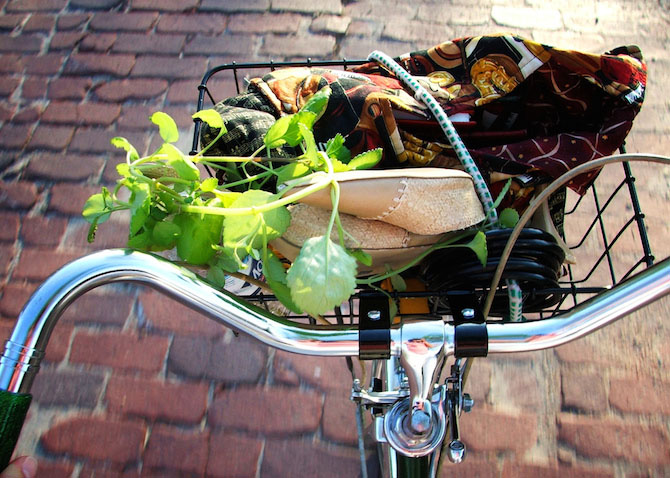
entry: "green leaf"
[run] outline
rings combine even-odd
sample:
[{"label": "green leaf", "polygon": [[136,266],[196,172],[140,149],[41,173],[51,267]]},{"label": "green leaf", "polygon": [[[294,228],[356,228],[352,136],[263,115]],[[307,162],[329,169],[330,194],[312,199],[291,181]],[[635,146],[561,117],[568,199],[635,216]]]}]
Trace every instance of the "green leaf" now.
[{"label": "green leaf", "polygon": [[267,148],[273,149],[281,146],[286,143],[286,139],[284,137],[287,133],[290,124],[292,119],[291,116],[285,116],[278,119],[268,130],[264,138],[264,142]]},{"label": "green leaf", "polygon": [[181,231],[179,226],[171,222],[165,222],[161,221],[155,225],[152,231],[152,239],[155,244],[161,247],[168,248],[168,249],[174,247],[177,238]]},{"label": "green leaf", "polygon": [[513,228],[518,222],[520,218],[518,211],[512,208],[506,208],[499,214],[498,221],[501,227],[506,228]]},{"label": "green leaf", "polygon": [[506,181],[506,182],[502,189],[498,195],[493,205],[494,209],[498,207],[511,187],[512,182],[511,178]]},{"label": "green leaf", "polygon": [[130,154],[130,160],[132,161],[138,159],[139,155],[137,151],[127,139],[122,137],[115,137],[110,140],[112,145],[118,148],[123,149]]},{"label": "green leaf", "polygon": [[133,249],[144,250],[149,250],[153,243],[152,236],[152,232],[149,228],[144,228],[141,232],[130,237],[127,243],[128,247]]},{"label": "green leaf", "polygon": [[464,246],[469,248],[474,252],[484,268],[485,265],[486,267],[488,252],[485,234],[481,231],[477,231],[473,239],[468,243]]},{"label": "green leaf", "polygon": [[266,279],[267,284],[269,285],[273,292],[276,298],[287,308],[293,312],[297,314],[303,313],[302,309],[293,301],[290,288],[286,284]]},{"label": "green leaf", "polygon": [[330,157],[338,160],[346,164],[351,160],[351,153],[349,149],[345,146],[345,140],[343,136],[338,132],[335,137],[331,138],[327,143],[326,150],[326,154]]},{"label": "green leaf", "polygon": [[127,163],[123,162],[125,163],[120,163],[116,165],[116,169],[118,174],[122,177],[129,177],[132,175],[130,170],[130,166]]},{"label": "green leaf", "polygon": [[231,206],[235,200],[237,200],[242,193],[238,192],[225,191],[221,191],[217,189],[212,191],[221,203],[223,207],[227,208]]},{"label": "green leaf", "polygon": [[227,131],[224,125],[223,119],[220,113],[214,109],[206,109],[197,112],[191,116],[194,119],[199,119],[208,124],[212,128],[219,129],[219,130],[223,129],[223,133],[224,135]]},{"label": "green leaf", "polygon": [[179,140],[179,135],[177,126],[175,122],[168,114],[161,112],[157,112],[151,115],[150,120],[159,127],[159,133],[162,139],[167,143],[173,143]]},{"label": "green leaf", "polygon": [[145,183],[136,183],[133,187],[129,201],[130,203],[131,218],[130,223],[130,235],[131,237],[137,234],[144,225],[150,214],[151,200],[150,193],[151,193],[149,185]]},{"label": "green leaf", "polygon": [[315,120],[321,116],[325,111],[330,97],[332,93],[330,86],[325,86],[313,95],[310,98],[302,107],[299,112],[312,112],[315,116]]},{"label": "green leaf", "polygon": [[215,178],[208,178],[201,182],[200,187],[201,191],[206,192],[211,192],[215,190],[218,185],[218,180]]},{"label": "green leaf", "polygon": [[356,260],[343,248],[324,235],[311,238],[305,241],[300,252],[288,272],[287,279],[291,292],[291,296],[296,305],[306,312],[312,315],[322,315],[349,298],[354,291],[356,283]]},{"label": "green leaf", "polygon": [[278,283],[286,284],[287,282],[286,275],[287,271],[279,258],[278,258],[272,253],[269,250],[267,256],[262,260],[263,273],[267,281],[272,281]]},{"label": "green leaf", "polygon": [[305,126],[310,130],[312,130],[313,126],[317,119],[317,115],[313,112],[300,110],[297,114],[292,115],[291,122],[288,132],[286,132],[290,134],[286,137],[288,145],[295,146],[303,139],[298,131],[293,129],[294,125],[301,124]]},{"label": "green leaf", "polygon": [[176,241],[177,251],[178,256],[183,260],[194,265],[202,265],[207,263],[214,256],[216,251],[213,246],[219,243],[221,235],[221,230],[223,222],[223,217],[218,215],[202,215],[183,213],[176,216],[173,221],[176,225],[180,227],[181,232]]},{"label": "green leaf", "polygon": [[394,274],[389,277],[390,280],[392,285],[393,289],[398,292],[404,292],[408,289],[406,283],[402,277],[398,274]]},{"label": "green leaf", "polygon": [[179,178],[191,181],[195,181],[200,179],[200,172],[194,163],[185,155],[181,151],[171,144],[166,143],[161,146],[155,154],[158,155],[165,156],[169,165],[176,171]]},{"label": "green leaf", "polygon": [[[279,207],[263,213],[240,215],[230,215],[225,217],[223,237],[225,247],[238,248],[249,248],[247,252],[251,253],[251,249],[260,249],[266,243],[282,235],[286,230],[290,222],[290,214],[285,207]],[[243,193],[231,204],[230,208],[244,208],[265,205],[277,199],[276,195],[262,190],[250,190]]]},{"label": "green leaf", "polygon": [[347,250],[347,252],[355,258],[359,262],[369,267],[372,265],[372,256],[360,249],[356,249],[354,250]]},{"label": "green leaf", "polygon": [[83,217],[87,222],[92,223],[99,224],[107,220],[110,216],[113,203],[112,197],[107,188],[103,187],[101,193],[95,194],[88,198],[88,199],[84,205],[82,212]]},{"label": "green leaf", "polygon": [[348,164],[349,168],[354,170],[369,169],[375,166],[381,160],[382,156],[382,148],[378,148],[373,150],[367,151],[358,155],[351,160]]},{"label": "green leaf", "polygon": [[305,176],[311,172],[310,168],[303,163],[296,161],[276,169],[277,177],[276,184],[280,185],[292,180]]},{"label": "green leaf", "polygon": [[303,124],[298,123],[298,126],[301,133],[305,142],[306,149],[304,155],[309,161],[311,167],[315,169],[325,169],[325,165],[322,159],[319,155],[317,146],[312,131],[308,127]]}]

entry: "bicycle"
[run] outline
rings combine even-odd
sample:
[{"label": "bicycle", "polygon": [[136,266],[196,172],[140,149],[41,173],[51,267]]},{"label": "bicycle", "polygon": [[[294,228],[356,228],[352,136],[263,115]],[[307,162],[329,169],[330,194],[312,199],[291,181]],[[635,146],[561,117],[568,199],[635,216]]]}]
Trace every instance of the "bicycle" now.
[{"label": "bicycle", "polygon": [[[473,358],[487,355],[542,350],[555,347],[587,335],[670,293],[670,259],[654,264],[630,168],[623,162],[624,180],[604,202],[593,189],[594,199],[598,208],[593,223],[599,226],[605,241],[603,254],[585,275],[587,280],[602,261],[610,265],[611,288],[582,285],[579,278],[571,277],[561,290],[535,291],[539,295],[553,294],[560,299],[537,320],[515,323],[492,319],[481,320],[478,308],[457,295],[450,296],[451,314],[427,314],[423,317],[404,317],[401,323],[392,323],[386,296],[362,291],[357,297],[358,317],[352,304],[348,314],[337,313],[332,317],[340,324],[325,326],[276,316],[260,306],[270,297],[239,298],[213,287],[189,270],[152,255],[128,250],[113,250],[96,253],[69,264],[50,277],[32,297],[20,315],[0,365],[1,407],[4,415],[0,432],[3,460],[9,460],[30,400],[29,392],[51,332],[61,313],[76,297],[93,288],[110,282],[127,281],[147,285],[223,324],[257,339],[273,348],[301,354],[359,358],[372,361],[371,372],[365,384],[355,378],[351,398],[358,404],[359,434],[366,415],[379,448],[380,466],[388,476],[409,477],[435,476],[442,456],[457,464],[464,459],[466,450],[459,433],[459,416],[473,406],[463,387]],[[614,245],[628,228],[636,229],[640,237],[641,257],[618,279],[611,265]],[[599,224],[605,209],[618,195],[627,193],[632,205],[632,217],[623,227],[612,234]],[[542,193],[546,198],[572,176],[607,163],[611,159],[603,159],[570,173]],[[239,69],[271,68],[296,64],[227,65],[216,71],[232,70],[236,80]],[[212,72],[208,72],[202,82],[198,107],[202,109],[204,94],[210,94],[206,84]],[[530,209],[511,234],[510,244],[532,214]],[[314,66],[347,66],[356,62],[309,62]],[[639,155],[622,155],[611,160],[618,162],[639,160]],[[369,465],[361,449],[362,475],[367,476]],[[668,164],[667,158],[646,155],[645,159]],[[394,298],[413,298],[416,294],[396,292]],[[648,268],[629,278],[641,265]],[[200,137],[196,127],[194,150]],[[564,305],[569,298],[574,305]]]}]

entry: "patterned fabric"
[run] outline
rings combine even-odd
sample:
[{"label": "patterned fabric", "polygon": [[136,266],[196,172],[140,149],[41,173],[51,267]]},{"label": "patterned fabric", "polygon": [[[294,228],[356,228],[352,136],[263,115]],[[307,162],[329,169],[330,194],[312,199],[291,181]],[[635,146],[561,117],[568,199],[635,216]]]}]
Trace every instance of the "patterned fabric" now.
[{"label": "patterned fabric", "polygon": [[[494,192],[511,176],[515,179],[508,205],[523,206],[530,198],[534,185],[551,179],[584,162],[616,152],[630,130],[643,101],[646,82],[646,68],[638,47],[622,47],[601,55],[562,50],[510,35],[499,35],[459,39],[396,58],[433,96],[446,112]],[[329,70],[321,68],[280,68],[260,78],[252,79],[243,101],[264,105],[263,110],[277,117],[296,112],[313,93],[328,84],[334,92],[326,112],[314,127],[316,140],[324,143],[338,132],[345,136],[347,146],[355,153],[379,146],[384,147],[383,168],[418,166],[456,167],[459,163],[451,147],[424,104],[416,100],[397,78],[376,63],[369,63],[350,71]],[[568,186],[582,194],[598,173],[593,171],[577,178]]]}]

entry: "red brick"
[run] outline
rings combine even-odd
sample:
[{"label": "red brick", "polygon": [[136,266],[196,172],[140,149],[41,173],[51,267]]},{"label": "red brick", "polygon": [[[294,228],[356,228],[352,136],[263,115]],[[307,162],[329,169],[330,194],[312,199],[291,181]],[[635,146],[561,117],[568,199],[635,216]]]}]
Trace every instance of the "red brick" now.
[{"label": "red brick", "polygon": [[149,118],[154,112],[161,111],[163,110],[159,104],[133,104],[129,105],[124,105],[117,124],[121,128],[131,130],[135,129],[137,130],[146,131],[151,125]]},{"label": "red brick", "polygon": [[226,30],[227,23],[227,18],[225,15],[209,14],[190,14],[186,15],[176,14],[165,14],[160,17],[157,27],[157,32],[170,33],[220,33]]},{"label": "red brick", "polygon": [[57,247],[60,243],[67,226],[67,220],[59,217],[28,216],[23,219],[23,223],[21,229],[21,235],[24,245],[33,246],[46,246]]},{"label": "red brick", "polygon": [[279,439],[266,441],[261,471],[261,476],[288,477],[309,476],[323,478],[340,478],[346,476],[360,476],[360,458],[356,450],[351,448],[345,449],[340,449],[332,447],[327,447],[306,439]]},{"label": "red brick", "polygon": [[615,478],[615,473],[611,471],[589,469],[582,467],[560,466],[548,466],[530,465],[507,462],[504,465],[502,478],[534,478],[538,477],[547,478]]},{"label": "red brick", "polygon": [[304,12],[305,13],[323,13],[342,14],[342,2],[338,0],[323,0],[319,1],[309,0],[273,0],[272,7],[277,10]]},{"label": "red brick", "polygon": [[2,228],[0,228],[0,242],[6,242],[13,243],[18,238],[18,234],[20,223],[20,217],[17,213],[5,211],[0,211],[0,224],[2,224]]},{"label": "red brick", "polygon": [[59,406],[93,409],[96,405],[104,385],[104,375],[97,373],[92,373],[84,370],[70,371],[59,371],[52,367],[41,368],[36,378],[31,391],[34,400],[42,406],[48,407]]},{"label": "red brick", "polygon": [[69,0],[10,0],[6,7],[6,12],[33,12],[37,11],[42,12],[57,12],[63,9],[67,4]]},{"label": "red brick", "polygon": [[145,291],[140,296],[140,302],[147,321],[146,327],[153,330],[158,330],[169,333],[176,333],[181,336],[188,335],[195,335],[209,337],[214,337],[221,336],[225,330],[220,324],[182,305],[176,303],[172,300],[161,294],[151,291]]},{"label": "red brick", "polygon": [[127,333],[113,332],[90,333],[81,331],[75,335],[69,359],[73,362],[86,363],[110,367],[117,369],[131,369],[149,372],[158,372],[162,367],[169,343],[168,339],[163,337],[149,336],[143,337]]},{"label": "red brick", "polygon": [[43,125],[39,124],[32,135],[27,148],[34,149],[63,150],[69,145],[74,133],[74,128],[67,126],[53,126]]},{"label": "red brick", "polygon": [[92,30],[117,32],[120,31],[146,31],[150,29],[158,17],[156,12],[149,13],[141,12],[126,13],[108,12],[95,13],[89,25]]},{"label": "red brick", "polygon": [[30,17],[23,27],[22,34],[26,32],[40,32],[44,33],[49,34],[55,25],[56,21],[56,17],[54,15],[46,14],[41,14],[37,13],[30,16]]},{"label": "red brick", "polygon": [[7,123],[0,130],[0,145],[4,149],[22,149],[27,144],[31,131],[31,125],[17,124]]},{"label": "red brick", "polygon": [[349,389],[352,378],[344,359],[319,357],[303,356],[281,351],[275,352],[274,371],[275,379],[279,382],[294,385],[303,382],[311,386],[325,389],[344,390]]},{"label": "red brick", "polygon": [[104,101],[115,102],[121,102],[132,99],[135,100],[145,100],[159,97],[163,95],[168,86],[168,82],[163,79],[124,79],[104,83],[95,89],[95,93],[98,98]]},{"label": "red brick", "polygon": [[173,58],[168,56],[139,56],[133,69],[132,74],[133,77],[154,77],[172,79],[195,78],[200,78],[206,70],[207,60],[205,57],[188,57],[182,58],[177,61]]},{"label": "red brick", "polygon": [[500,478],[499,464],[495,462],[481,461],[475,461],[469,456],[464,462],[457,464],[451,464],[446,459],[440,470],[439,478],[470,478],[474,477],[481,478]]},{"label": "red brick", "polygon": [[16,89],[20,83],[20,78],[7,75],[0,76],[0,96],[10,97]]},{"label": "red brick", "polygon": [[48,93],[47,95],[49,99],[66,100],[64,99],[75,100],[80,100],[84,98],[92,83],[89,78],[60,77],[52,80],[49,84]]},{"label": "red brick", "polygon": [[25,34],[18,36],[0,35],[0,52],[15,53],[15,52],[30,53],[36,53],[41,50],[43,42],[43,36],[36,34]]},{"label": "red brick", "polygon": [[119,35],[113,46],[112,51],[118,53],[142,53],[169,54],[178,55],[183,47],[185,39],[185,35],[148,33],[125,33]]},{"label": "red brick", "polygon": [[218,0],[201,0],[201,2],[199,10],[205,12],[224,12],[228,13],[245,12],[262,12],[267,11],[270,7],[270,0],[227,0],[225,3]]},{"label": "red brick", "polygon": [[351,23],[351,18],[333,15],[320,15],[311,22],[310,31],[314,33],[327,33],[339,35],[345,34]]},{"label": "red brick", "polygon": [[[163,425],[153,426],[143,458],[143,466],[152,470],[176,470],[184,474],[191,473],[203,476],[207,464],[208,454],[209,436],[207,432],[185,432],[178,429]],[[159,476],[166,476],[164,473]]]},{"label": "red brick", "polygon": [[312,391],[281,387],[268,387],[262,388],[245,386],[229,390],[225,390],[216,396],[209,410],[209,419],[213,426],[269,434],[299,434],[315,432],[318,428],[322,413],[322,400],[320,395]]},{"label": "red brick", "polygon": [[308,21],[304,16],[297,14],[268,13],[260,14],[250,13],[252,14],[239,14],[230,16],[228,29],[230,32],[243,34],[272,32],[275,33],[295,33],[299,31],[303,20]]},{"label": "red brick", "polygon": [[15,258],[17,254],[17,250],[10,244],[0,244],[0,276],[4,276],[8,274],[12,263]]},{"label": "red brick", "polygon": [[83,75],[106,74],[117,76],[127,76],[133,68],[135,61],[135,56],[126,54],[102,55],[94,53],[75,53],[70,56],[64,70],[65,74]]},{"label": "red brick", "polygon": [[21,73],[24,68],[23,60],[22,56],[15,54],[0,54],[0,73]]},{"label": "red brick", "polygon": [[107,386],[106,401],[110,411],[125,415],[144,417],[152,421],[166,421],[172,423],[179,423],[196,424],[201,421],[206,411],[209,386],[205,383],[181,383],[113,376]]},{"label": "red brick", "polygon": [[133,0],[131,6],[132,10],[155,10],[159,8],[161,12],[183,12],[192,10],[199,5],[199,0],[162,0],[158,5],[155,0]]},{"label": "red brick", "polygon": [[326,396],[322,422],[322,427],[324,438],[337,442],[353,445],[357,444],[358,435],[356,429],[356,405],[347,396],[333,393]]},{"label": "red brick", "polygon": [[[248,338],[236,337],[228,342],[221,340],[212,340],[205,338],[176,336],[170,350],[168,361],[168,368],[172,373],[196,379],[212,379],[223,382],[246,383],[256,383],[265,370],[267,357],[267,349],[258,345]],[[239,359],[244,356],[244,360]]]},{"label": "red brick", "polygon": [[100,192],[100,187],[96,186],[88,186],[76,184],[62,184],[58,183],[52,187],[48,209],[48,211],[58,212],[63,214],[81,217],[81,213],[86,200],[92,195]]},{"label": "red brick", "polygon": [[36,202],[41,191],[33,183],[25,181],[11,182],[0,181],[0,207],[7,209],[30,209]]},{"label": "red brick", "polygon": [[600,419],[582,416],[576,416],[564,414],[559,417],[558,425],[559,429],[558,439],[575,448],[579,455],[591,458],[618,459],[650,465],[670,465],[670,441],[664,427],[645,425],[614,419]]},{"label": "red brick", "polygon": [[72,140],[69,150],[82,152],[90,154],[93,153],[108,153],[116,150],[111,144],[109,140],[118,135],[113,131],[109,131],[105,129],[92,127],[78,127]]},{"label": "red brick", "polygon": [[47,86],[48,82],[47,78],[41,77],[36,77],[32,76],[25,79],[22,86],[21,90],[21,94],[22,98],[27,99],[35,99],[39,100],[43,99],[47,90]]},{"label": "red brick", "polygon": [[654,380],[648,377],[635,376],[626,378],[612,378],[610,381],[610,388],[609,401],[612,406],[620,411],[628,413],[647,414],[659,414],[670,415],[670,403],[667,398],[670,394],[670,382]]},{"label": "red brick", "polygon": [[297,35],[283,36],[272,34],[265,36],[263,45],[261,48],[262,53],[266,55],[281,57],[328,57],[332,56],[336,45],[335,37],[330,35]]},{"label": "red brick", "polygon": [[43,121],[49,123],[77,123],[77,107],[78,103],[69,101],[51,101],[43,113],[42,118]]},{"label": "red brick", "polygon": [[116,41],[117,36],[116,33],[89,33],[84,36],[81,41],[78,49],[83,52],[94,52],[101,53],[108,52],[112,47]]},{"label": "red brick", "polygon": [[112,219],[100,224],[96,234],[94,243],[88,243],[88,233],[90,224],[83,221],[78,221],[67,235],[67,245],[77,250],[117,248],[120,247],[126,247],[128,238],[128,222],[119,222],[128,216],[127,212],[125,216],[112,216]]},{"label": "red brick", "polygon": [[38,469],[41,476],[52,478],[70,478],[74,470],[74,465],[71,463],[63,463],[46,461],[40,457],[38,460]]},{"label": "red brick", "polygon": [[209,446],[209,459],[207,465],[206,476],[213,478],[256,478],[257,470],[263,445],[262,441],[237,434],[224,430],[211,435]]},{"label": "red brick", "polygon": [[211,57],[213,55],[235,55],[236,58],[244,58],[253,55],[256,48],[256,40],[254,36],[250,35],[237,34],[228,36],[226,41],[220,41],[219,37],[207,35],[194,35],[186,44],[184,50],[184,55],[202,55]]},{"label": "red brick", "polygon": [[70,347],[71,339],[74,328],[71,324],[59,323],[54,329],[50,337],[45,356],[45,361],[53,363],[59,363],[64,360]]},{"label": "red brick", "polygon": [[79,475],[79,478],[138,478],[142,477],[151,478],[159,478],[159,476],[145,474],[145,473],[140,474],[140,473],[137,469],[133,469],[126,471],[119,471],[117,465],[106,463],[104,464],[96,463],[84,465]]},{"label": "red brick", "polygon": [[[86,125],[99,125],[108,126],[114,123],[120,114],[121,109],[120,105],[113,104],[89,102],[76,104],[77,103],[51,103],[44,113],[43,120],[53,122],[74,123]],[[59,117],[59,110],[63,108],[62,117]],[[50,109],[52,105],[55,111],[51,114]]]},{"label": "red brick", "polygon": [[12,276],[16,279],[22,279],[38,281],[42,281],[58,269],[67,263],[79,257],[77,254],[55,251],[51,248],[47,249],[31,248],[24,248],[21,253],[18,264]]},{"label": "red brick", "polygon": [[132,296],[127,293],[121,292],[113,292],[105,288],[100,292],[92,291],[85,294],[76,300],[67,308],[60,321],[76,324],[93,324],[122,327],[130,315],[134,300]]},{"label": "red brick", "polygon": [[9,105],[0,103],[0,122],[2,122],[9,121],[14,115],[17,108],[17,106],[15,105]]},{"label": "red brick", "polygon": [[64,156],[53,154],[41,154],[32,158],[26,170],[26,178],[39,178],[60,181],[81,181],[94,179],[98,177],[104,165],[104,159],[97,157],[70,155]]},{"label": "red brick", "polygon": [[535,415],[525,414],[511,414],[475,407],[472,412],[461,417],[461,433],[469,449],[473,451],[500,451],[511,450],[522,454],[534,446],[537,438],[537,419]]},{"label": "red brick", "polygon": [[580,410],[595,412],[601,412],[607,410],[607,392],[605,388],[605,383],[602,374],[568,370],[564,367],[561,371],[561,382],[563,406],[569,408]]},{"label": "red brick", "polygon": [[24,14],[20,14],[16,13],[17,14],[7,14],[0,16],[0,30],[7,30],[11,31],[24,22],[27,17],[28,16]]},{"label": "red brick", "polygon": [[71,50],[75,48],[85,35],[86,34],[82,32],[70,31],[65,32],[56,32],[51,38],[49,42],[49,51]]},{"label": "red brick", "polygon": [[68,30],[72,30],[81,27],[91,18],[91,14],[75,13],[73,14],[63,14],[59,15],[57,22],[57,29],[63,31]]},{"label": "red brick", "polygon": [[40,118],[42,113],[42,105],[38,104],[35,105],[25,106],[18,110],[14,115],[12,119],[12,123],[29,123],[33,124],[37,122]]},{"label": "red brick", "polygon": [[26,73],[37,75],[54,75],[59,72],[65,58],[63,55],[54,53],[48,53],[48,54],[36,56],[28,56],[23,58],[26,66]]},{"label": "red brick", "polygon": [[167,101],[170,103],[185,103],[194,104],[198,96],[198,90],[197,88],[200,82],[194,79],[189,80],[181,80],[172,82],[170,85],[167,96]]},{"label": "red brick", "polygon": [[48,452],[56,454],[65,453],[78,457],[111,462],[127,465],[138,461],[145,438],[146,430],[144,426],[136,422],[118,421],[109,418],[95,417],[73,417],[57,423],[48,430],[41,438],[42,445]]}]

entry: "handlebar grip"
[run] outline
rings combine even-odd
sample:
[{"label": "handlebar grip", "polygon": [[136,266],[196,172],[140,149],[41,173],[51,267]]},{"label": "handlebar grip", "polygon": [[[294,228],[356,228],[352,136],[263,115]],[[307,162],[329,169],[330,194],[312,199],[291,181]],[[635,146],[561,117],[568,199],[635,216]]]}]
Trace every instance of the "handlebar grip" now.
[{"label": "handlebar grip", "polygon": [[24,393],[17,393],[4,390],[0,390],[0,472],[6,468],[11,458],[22,428],[28,409],[32,399],[32,395]]}]

